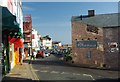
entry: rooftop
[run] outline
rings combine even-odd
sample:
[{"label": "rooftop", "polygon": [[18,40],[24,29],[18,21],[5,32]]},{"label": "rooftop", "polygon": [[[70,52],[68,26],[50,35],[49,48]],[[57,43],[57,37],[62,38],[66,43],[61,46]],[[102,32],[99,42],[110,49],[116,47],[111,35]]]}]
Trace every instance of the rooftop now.
[{"label": "rooftop", "polygon": [[115,27],[120,26],[118,19],[120,18],[119,14],[120,16],[120,13],[114,13],[110,14],[103,14],[92,16],[90,17],[86,15],[87,16],[82,16],[82,19],[81,16],[73,16],[71,20],[73,23],[73,21],[82,22],[86,24],[91,25],[98,27]]}]

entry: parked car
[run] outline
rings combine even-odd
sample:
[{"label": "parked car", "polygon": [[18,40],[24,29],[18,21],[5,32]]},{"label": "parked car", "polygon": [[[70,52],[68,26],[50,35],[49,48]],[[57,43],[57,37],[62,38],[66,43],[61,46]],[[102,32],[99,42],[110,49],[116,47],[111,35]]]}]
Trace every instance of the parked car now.
[{"label": "parked car", "polygon": [[50,56],[50,53],[46,50],[38,50],[36,56],[36,58],[42,57],[43,58]]},{"label": "parked car", "polygon": [[36,56],[36,58],[43,57],[41,58],[45,58],[46,57],[43,50],[38,50]]},{"label": "parked car", "polygon": [[48,51],[44,51],[44,53],[46,57],[50,56],[50,53]]}]

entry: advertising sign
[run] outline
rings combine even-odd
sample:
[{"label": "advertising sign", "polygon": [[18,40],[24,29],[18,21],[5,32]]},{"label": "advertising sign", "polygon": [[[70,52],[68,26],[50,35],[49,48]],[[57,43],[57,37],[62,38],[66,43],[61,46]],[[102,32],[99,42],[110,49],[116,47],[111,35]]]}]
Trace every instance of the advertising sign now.
[{"label": "advertising sign", "polygon": [[97,41],[93,40],[88,40],[84,41],[77,41],[76,46],[77,44],[77,48],[97,48]]}]

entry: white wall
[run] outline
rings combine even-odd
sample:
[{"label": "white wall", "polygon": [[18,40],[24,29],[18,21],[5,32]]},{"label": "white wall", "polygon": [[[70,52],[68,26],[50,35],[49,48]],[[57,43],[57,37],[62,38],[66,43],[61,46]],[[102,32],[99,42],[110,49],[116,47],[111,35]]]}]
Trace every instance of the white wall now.
[{"label": "white wall", "polygon": [[59,43],[58,46],[62,46],[62,43]]},{"label": "white wall", "polygon": [[[17,21],[20,25],[20,27],[23,34],[23,19],[22,6],[22,0],[5,0],[0,0],[0,6],[7,7],[10,12],[17,17],[16,18]],[[13,6],[13,10],[12,12],[12,7],[11,5],[9,9],[8,6],[8,2],[10,2],[11,1],[11,2]]]},{"label": "white wall", "polygon": [[0,6],[8,7],[7,6],[7,0],[0,0]]},{"label": "white wall", "polygon": [[48,47],[52,48],[52,39],[50,40],[43,40],[42,42],[44,47]]},{"label": "white wall", "polygon": [[34,29],[33,28],[32,34],[34,34],[34,39],[32,39],[32,47],[35,48],[39,48],[38,41],[39,40],[38,37],[38,32]]}]

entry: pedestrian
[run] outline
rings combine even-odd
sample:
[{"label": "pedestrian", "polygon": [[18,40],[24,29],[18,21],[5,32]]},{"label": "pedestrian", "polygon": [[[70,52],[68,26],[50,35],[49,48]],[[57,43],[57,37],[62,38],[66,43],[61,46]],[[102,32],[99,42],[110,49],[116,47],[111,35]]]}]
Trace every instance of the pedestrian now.
[{"label": "pedestrian", "polygon": [[22,65],[22,51],[20,51],[19,54],[19,64]]},{"label": "pedestrian", "polygon": [[34,51],[32,49],[32,56],[31,54],[29,63],[30,65],[32,58],[34,60],[35,59],[34,55]]}]

